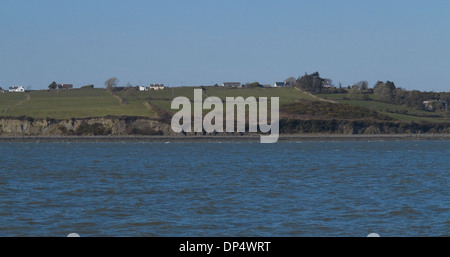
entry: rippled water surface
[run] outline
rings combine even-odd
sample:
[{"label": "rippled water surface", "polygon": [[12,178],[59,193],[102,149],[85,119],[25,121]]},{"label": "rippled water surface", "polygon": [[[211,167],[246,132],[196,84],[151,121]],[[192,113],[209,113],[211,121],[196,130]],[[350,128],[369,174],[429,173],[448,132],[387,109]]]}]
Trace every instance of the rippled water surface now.
[{"label": "rippled water surface", "polygon": [[275,144],[239,143],[0,143],[0,236],[65,236],[73,231],[84,236],[365,236],[373,231],[383,236],[450,236],[450,201],[449,186],[450,164],[450,141],[431,141],[317,142],[280,142]]}]

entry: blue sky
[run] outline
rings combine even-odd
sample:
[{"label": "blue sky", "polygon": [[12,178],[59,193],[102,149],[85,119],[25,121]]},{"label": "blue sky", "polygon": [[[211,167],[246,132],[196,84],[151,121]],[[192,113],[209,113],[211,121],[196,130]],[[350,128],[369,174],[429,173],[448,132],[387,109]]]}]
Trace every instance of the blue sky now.
[{"label": "blue sky", "polygon": [[105,80],[113,76],[119,78],[119,85],[134,84],[164,83],[169,86],[208,85],[230,81],[270,83],[318,71],[321,75],[345,86],[366,79],[371,86],[378,80],[392,80],[400,87],[425,91],[450,91],[450,1],[420,1],[414,0],[378,1],[321,1],[207,0],[122,1],[108,0],[71,1],[61,0],[0,0],[0,86],[4,88],[13,85],[21,85],[35,89],[47,88],[52,81],[60,83],[73,83],[76,88],[90,83],[102,88]]}]

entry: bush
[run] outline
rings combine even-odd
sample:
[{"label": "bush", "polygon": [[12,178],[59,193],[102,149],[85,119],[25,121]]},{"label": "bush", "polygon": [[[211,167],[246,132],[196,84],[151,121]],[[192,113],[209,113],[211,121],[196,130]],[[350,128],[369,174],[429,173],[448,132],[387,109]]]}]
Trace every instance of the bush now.
[{"label": "bush", "polygon": [[104,125],[100,123],[88,124],[84,120],[76,130],[75,133],[77,135],[107,135],[111,133],[111,129],[108,129],[103,126]]},{"label": "bush", "polygon": [[320,102],[299,102],[291,104],[284,105],[279,109],[284,113],[310,116],[311,118],[332,119],[365,119],[388,120],[392,120],[392,118],[374,111],[370,110],[366,108],[354,106],[347,104],[337,104],[326,102]]},{"label": "bush", "polygon": [[90,89],[94,88],[94,85],[90,84],[91,85],[86,85],[81,87],[80,89]]}]

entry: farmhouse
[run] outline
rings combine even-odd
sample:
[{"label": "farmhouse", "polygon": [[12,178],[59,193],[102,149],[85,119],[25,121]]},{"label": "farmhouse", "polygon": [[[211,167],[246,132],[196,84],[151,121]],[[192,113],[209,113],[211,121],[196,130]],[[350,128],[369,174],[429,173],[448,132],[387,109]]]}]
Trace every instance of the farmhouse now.
[{"label": "farmhouse", "polygon": [[241,83],[239,82],[223,82],[222,86],[225,87],[240,87],[241,85]]},{"label": "farmhouse", "polygon": [[24,90],[23,86],[12,86],[14,87],[9,87],[9,90],[7,91],[12,92],[25,92],[25,88]]},{"label": "farmhouse", "polygon": [[139,91],[148,91],[148,88],[144,86],[139,86]]},{"label": "farmhouse", "polygon": [[150,85],[149,89],[154,90],[163,90],[164,88],[164,84],[150,84]]}]

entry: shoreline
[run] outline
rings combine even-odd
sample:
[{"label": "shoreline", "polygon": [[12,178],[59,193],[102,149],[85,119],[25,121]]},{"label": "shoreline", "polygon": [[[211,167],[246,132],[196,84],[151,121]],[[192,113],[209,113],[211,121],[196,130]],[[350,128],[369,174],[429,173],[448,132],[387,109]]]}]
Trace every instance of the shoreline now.
[{"label": "shoreline", "polygon": [[[185,136],[129,136],[125,135],[123,136],[0,136],[0,142],[260,142],[260,135],[240,135],[218,136],[199,135]],[[450,140],[450,134],[347,134],[296,134],[292,135],[280,135],[278,141],[279,142],[314,141],[375,141],[398,140]]]}]

